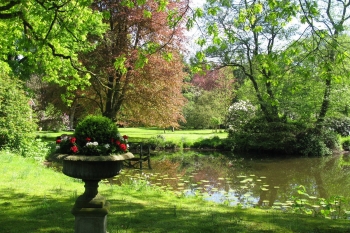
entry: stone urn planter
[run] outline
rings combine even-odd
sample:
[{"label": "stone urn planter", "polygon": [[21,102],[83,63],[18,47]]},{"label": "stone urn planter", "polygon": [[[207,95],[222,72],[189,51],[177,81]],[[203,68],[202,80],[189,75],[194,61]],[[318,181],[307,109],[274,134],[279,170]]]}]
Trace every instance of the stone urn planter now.
[{"label": "stone urn planter", "polygon": [[71,212],[75,217],[75,233],[106,233],[107,223],[107,216],[110,205],[103,196],[98,193],[98,183],[103,179],[110,178],[118,175],[122,168],[124,159],[125,161],[134,157],[133,153],[128,152],[127,153],[118,155],[102,156],[67,155],[63,154],[57,156],[57,160],[62,160],[63,164],[63,173],[70,177],[81,179],[85,184],[85,192],[77,198]]}]

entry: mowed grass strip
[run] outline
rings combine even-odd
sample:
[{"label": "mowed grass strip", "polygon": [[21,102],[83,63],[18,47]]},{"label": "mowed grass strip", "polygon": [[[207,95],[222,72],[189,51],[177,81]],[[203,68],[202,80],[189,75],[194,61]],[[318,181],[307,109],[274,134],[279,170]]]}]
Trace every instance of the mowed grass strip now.
[{"label": "mowed grass strip", "polygon": [[[217,131],[209,129],[193,130],[180,130],[176,129],[173,131],[170,129],[162,129],[154,127],[149,128],[119,128],[119,132],[123,135],[128,135],[131,142],[136,142],[146,140],[153,137],[157,137],[159,135],[163,136],[167,141],[174,141],[176,142],[180,140],[185,140],[191,142],[201,139],[208,138],[215,136],[222,138],[227,138],[228,133],[223,130],[219,130]],[[58,132],[48,131],[41,131],[36,134],[41,138],[47,141],[54,141],[55,138],[64,134],[71,135],[75,133],[71,131],[62,131]]]},{"label": "mowed grass strip", "polygon": [[[100,182],[100,193],[111,202],[111,208],[108,218],[108,233],[170,232],[176,233],[183,232],[190,233],[216,232],[250,232],[254,233],[263,232],[312,232],[325,233],[350,232],[350,225],[348,220],[332,220],[296,214],[288,214],[273,210],[249,209],[242,209],[203,201],[201,196],[186,197],[180,193],[176,193],[149,186],[144,180],[134,180],[128,184],[118,185],[111,185],[107,182]],[[70,212],[76,198],[84,192],[83,183],[79,180],[70,178],[51,168],[47,168],[40,162],[30,158],[23,158],[7,152],[0,152],[0,233],[28,233],[49,232],[53,233],[74,232],[74,217]]]}]

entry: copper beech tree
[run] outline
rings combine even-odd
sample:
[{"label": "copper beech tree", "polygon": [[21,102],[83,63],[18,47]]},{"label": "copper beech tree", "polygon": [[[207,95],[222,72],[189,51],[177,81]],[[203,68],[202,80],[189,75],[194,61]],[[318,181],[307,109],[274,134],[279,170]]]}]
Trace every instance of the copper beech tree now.
[{"label": "copper beech tree", "polygon": [[89,39],[97,44],[96,50],[81,55],[80,59],[92,74],[89,98],[94,100],[96,104],[100,109],[103,115],[115,120],[141,123],[146,125],[169,126],[177,126],[179,120],[183,120],[181,109],[184,103],[184,99],[181,93],[184,76],[182,58],[180,54],[182,49],[181,43],[184,38],[184,29],[183,25],[188,9],[188,0],[172,1],[167,4],[163,1],[146,0],[142,1],[102,1],[94,1],[93,9],[103,13],[109,28],[101,39],[92,37]]}]

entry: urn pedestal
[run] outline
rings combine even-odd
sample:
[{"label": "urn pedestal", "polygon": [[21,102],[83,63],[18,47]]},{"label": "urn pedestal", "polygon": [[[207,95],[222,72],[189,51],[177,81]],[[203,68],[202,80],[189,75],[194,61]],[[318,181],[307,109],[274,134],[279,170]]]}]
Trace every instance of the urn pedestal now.
[{"label": "urn pedestal", "polygon": [[104,156],[60,155],[56,158],[63,160],[63,173],[68,176],[81,179],[85,184],[85,190],[83,194],[77,198],[71,212],[75,217],[75,233],[106,233],[107,227],[107,215],[109,211],[110,205],[103,196],[98,193],[98,183],[103,179],[110,178],[118,175],[122,168],[123,161],[134,157],[133,154],[129,152],[121,155]]}]

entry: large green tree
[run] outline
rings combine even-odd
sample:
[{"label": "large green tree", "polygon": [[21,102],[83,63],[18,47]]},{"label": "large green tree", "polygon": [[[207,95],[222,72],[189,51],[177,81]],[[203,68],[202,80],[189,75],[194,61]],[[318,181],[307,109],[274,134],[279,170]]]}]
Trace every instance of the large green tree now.
[{"label": "large green tree", "polygon": [[38,0],[13,0],[9,1],[1,1],[0,6],[0,44],[1,48],[0,53],[0,62],[9,64],[13,72],[24,79],[33,74],[41,74],[45,80],[67,86],[69,91],[88,84],[89,77],[82,73],[84,69],[78,59],[78,52],[85,52],[94,48],[96,44],[86,39],[91,35],[100,36],[105,30],[105,26],[102,22],[102,14],[91,9],[91,1],[74,0],[60,1]]},{"label": "large green tree", "polygon": [[217,68],[232,66],[236,68],[237,73],[250,81],[249,87],[254,90],[255,96],[253,100],[258,104],[266,120],[270,122],[279,121],[283,115],[292,119],[301,119],[315,121],[321,125],[332,105],[332,91],[338,91],[335,84],[340,82],[347,83],[346,78],[348,76],[346,39],[339,39],[347,32],[346,28],[349,20],[349,1],[333,1],[329,0],[321,1],[302,0],[298,1],[252,1],[215,1],[207,0],[204,11],[197,9],[194,14],[194,18],[201,22],[203,35],[197,42],[201,47],[201,51],[197,53],[196,58],[198,63],[214,64]]},{"label": "large green tree", "polygon": [[267,121],[271,122],[276,121],[280,121],[280,108],[278,100],[279,93],[274,92],[274,87],[278,85],[284,72],[283,66],[289,63],[288,57],[285,53],[285,48],[292,40],[293,33],[296,29],[290,26],[291,21],[297,13],[298,9],[297,5],[291,1],[260,1],[256,0],[228,1],[214,1],[208,0],[205,5],[204,10],[197,9],[194,14],[194,19],[199,21],[202,29],[203,35],[196,41],[201,47],[201,51],[196,54],[197,63],[210,63],[217,68],[228,66],[236,68],[240,74],[249,79],[252,84],[258,103],[263,114]]},{"label": "large green tree", "polygon": [[318,114],[317,121],[318,125],[321,126],[331,106],[331,99],[332,93],[335,89],[335,83],[345,79],[349,76],[349,72],[347,69],[347,65],[343,65],[348,61],[347,47],[341,37],[349,32],[345,29],[349,26],[350,12],[350,1],[346,0],[333,1],[329,0],[316,1],[306,0],[299,0],[300,5],[303,13],[301,20],[310,27],[313,38],[313,44],[309,43],[309,47],[307,49],[310,53],[309,58],[318,61],[317,79],[318,78],[324,82],[324,88],[321,107]]}]

